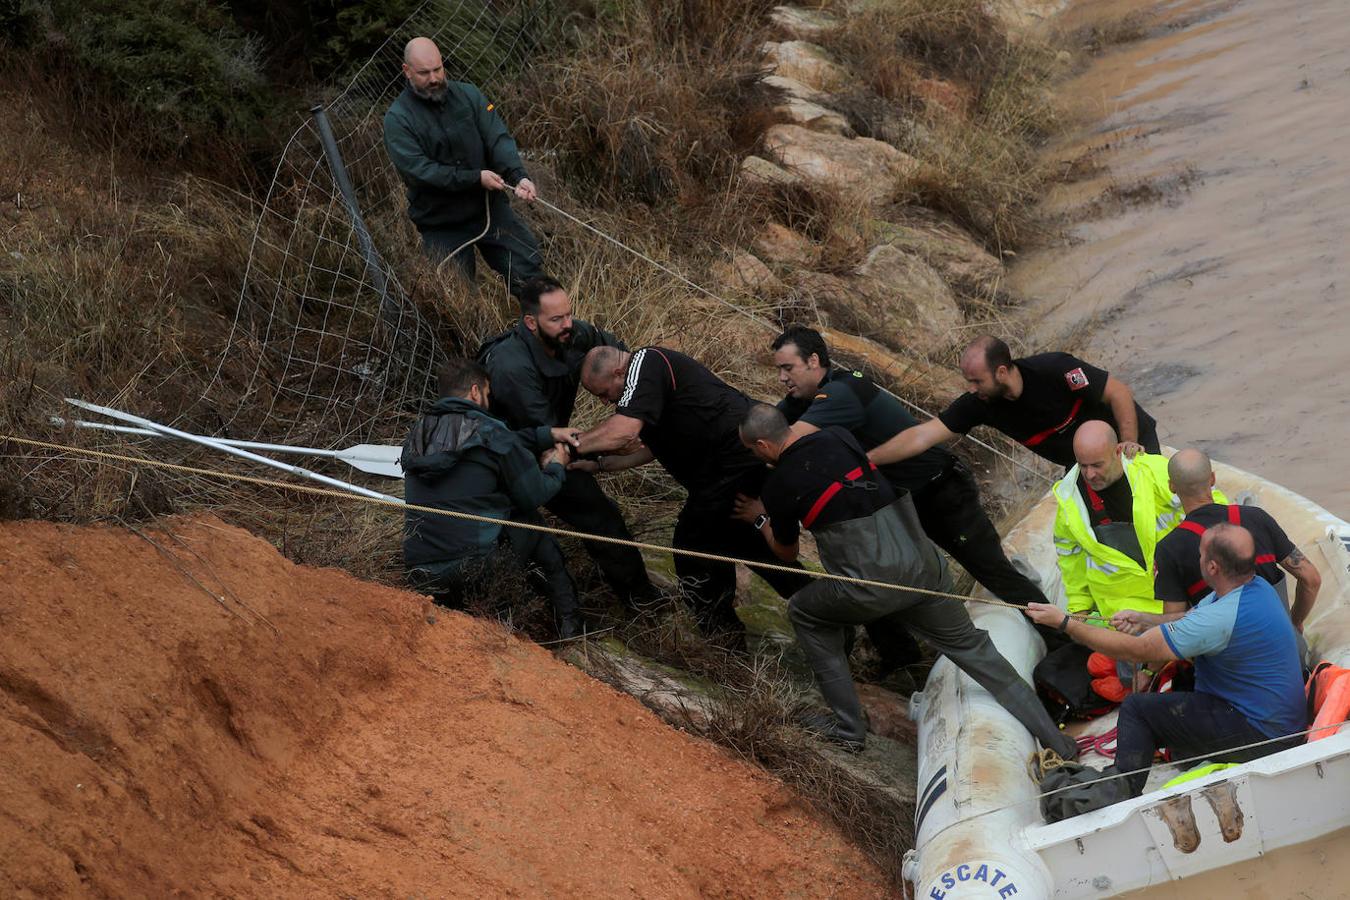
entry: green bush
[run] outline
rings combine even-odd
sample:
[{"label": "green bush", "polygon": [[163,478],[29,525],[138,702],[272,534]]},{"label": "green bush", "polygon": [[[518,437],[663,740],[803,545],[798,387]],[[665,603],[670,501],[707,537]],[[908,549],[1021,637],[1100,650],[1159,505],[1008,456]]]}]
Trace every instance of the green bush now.
[{"label": "green bush", "polygon": [[[38,61],[75,97],[91,128],[118,123],[118,140],[154,156],[198,153],[214,142],[249,145],[260,141],[277,102],[262,72],[263,44],[259,38],[244,34],[221,6],[207,0],[55,0],[41,8],[42,21],[32,48]],[[119,112],[135,113],[124,121]]]}]

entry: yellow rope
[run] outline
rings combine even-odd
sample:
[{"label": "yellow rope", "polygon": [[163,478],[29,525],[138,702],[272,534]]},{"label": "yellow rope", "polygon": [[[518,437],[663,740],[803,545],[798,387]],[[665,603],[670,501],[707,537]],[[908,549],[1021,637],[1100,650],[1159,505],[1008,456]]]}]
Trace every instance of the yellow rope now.
[{"label": "yellow rope", "polygon": [[[463,512],[358,495],[337,490],[166,462],[8,435],[0,435],[0,440],[28,446],[133,464],[230,481],[234,481],[404,510],[414,510],[430,514],[601,542],[711,561],[745,565],[757,568],[870,587],[904,591],[963,602],[971,601],[1021,611],[1022,607],[999,600],[965,596],[953,593],[803,569],[784,565],[750,560],[608,536],[583,533],[541,524],[511,521]],[[1102,616],[1072,614],[1075,618],[1103,620]]]}]

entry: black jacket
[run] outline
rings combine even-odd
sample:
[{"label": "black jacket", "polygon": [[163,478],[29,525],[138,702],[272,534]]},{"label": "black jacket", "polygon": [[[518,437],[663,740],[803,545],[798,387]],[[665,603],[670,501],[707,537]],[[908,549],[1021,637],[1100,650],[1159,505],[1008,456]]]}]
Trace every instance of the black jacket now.
[{"label": "black jacket", "polygon": [[439,103],[420,98],[407,86],[384,115],[384,141],[390,157],[407,188],[410,219],[420,228],[456,225],[471,221],[483,221],[485,192],[479,180],[482,169],[494,171],[513,186],[527,176],[515,142],[500,116],[476,86],[462,82],[448,82],[445,99]]},{"label": "black jacket", "polygon": [[[460,511],[507,521],[514,511],[533,511],[559,491],[565,476],[565,467],[555,462],[541,470],[535,455],[552,444],[546,442],[537,448],[530,445],[528,436],[510,431],[504,423],[468,400],[451,397],[438,400],[414,425],[404,445],[401,458],[407,503]],[[482,558],[495,551],[502,526],[408,510],[405,515],[404,556],[407,567]]]},{"label": "black jacket", "polygon": [[595,346],[612,346],[626,351],[626,345],[608,332],[582,320],[574,319],[572,343],[556,357],[549,356],[536,336],[520,320],[512,329],[488,341],[480,348],[478,356],[491,378],[491,411],[514,429],[537,428],[536,443],[542,445],[551,440],[547,429],[568,426],[575,403],[582,362],[587,352]]}]

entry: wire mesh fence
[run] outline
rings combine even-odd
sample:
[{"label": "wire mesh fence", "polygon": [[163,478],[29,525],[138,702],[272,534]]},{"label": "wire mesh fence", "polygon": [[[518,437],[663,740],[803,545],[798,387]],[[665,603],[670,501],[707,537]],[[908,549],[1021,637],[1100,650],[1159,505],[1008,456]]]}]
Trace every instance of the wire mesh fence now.
[{"label": "wire mesh fence", "polygon": [[541,0],[428,0],[397,28],[334,98],[315,109],[287,140],[258,218],[230,332],[212,380],[212,394],[236,399],[234,408],[220,410],[231,433],[326,446],[345,440],[369,441],[396,437],[401,424],[388,420],[390,408],[413,408],[429,397],[437,363],[443,358],[433,317],[418,309],[389,260],[406,250],[403,189],[382,145],[382,117],[405,83],[401,70],[403,46],[416,35],[433,38],[442,52],[448,78],[473,82],[488,90],[526,65],[550,20],[551,5]]}]

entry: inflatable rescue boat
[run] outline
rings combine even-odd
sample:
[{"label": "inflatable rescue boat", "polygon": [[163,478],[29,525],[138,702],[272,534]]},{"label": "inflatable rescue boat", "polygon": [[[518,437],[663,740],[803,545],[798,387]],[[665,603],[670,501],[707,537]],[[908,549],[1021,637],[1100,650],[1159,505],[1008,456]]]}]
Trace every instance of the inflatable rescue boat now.
[{"label": "inflatable rescue boat", "polygon": [[[1038,786],[1027,765],[1036,748],[1034,739],[981,688],[944,658],[934,666],[924,690],[911,699],[911,715],[918,724],[919,761],[916,808],[916,845],[905,861],[905,876],[923,900],[974,898],[1100,898],[1131,892],[1151,896],[1183,879],[1204,877],[1205,889],[1188,895],[1207,896],[1224,872],[1278,850],[1324,838],[1350,826],[1350,725],[1322,738],[1249,762],[1165,787],[1180,771],[1166,763],[1155,765],[1142,796],[1048,825],[1042,817]],[[1214,463],[1219,488],[1236,502],[1254,504],[1269,512],[1320,571],[1324,583],[1304,631],[1313,659],[1350,667],[1350,524],[1289,490],[1231,466]],[[1065,600],[1051,537],[1056,503],[1048,492],[1004,540],[1010,558],[1036,572],[1047,597],[1063,606]],[[1005,608],[971,602],[971,616],[1026,679],[1046,649],[1023,615]],[[1114,713],[1088,724],[1087,733],[1104,733],[1115,725]],[[1079,760],[1100,769],[1112,761],[1091,752]],[[1279,890],[1262,896],[1293,896]]]}]

